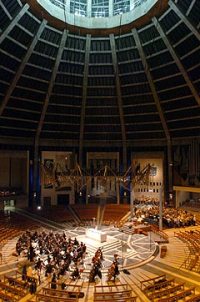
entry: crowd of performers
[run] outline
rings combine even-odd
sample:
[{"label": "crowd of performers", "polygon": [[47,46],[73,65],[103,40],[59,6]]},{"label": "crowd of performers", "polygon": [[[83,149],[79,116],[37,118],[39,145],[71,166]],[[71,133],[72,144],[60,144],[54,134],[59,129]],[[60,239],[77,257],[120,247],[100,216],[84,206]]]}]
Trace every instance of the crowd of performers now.
[{"label": "crowd of performers", "polygon": [[[39,284],[41,283],[41,273],[43,272],[46,277],[50,276],[51,280],[52,288],[56,288],[56,281],[62,276],[69,274],[71,279],[75,280],[80,278],[81,273],[84,269],[84,261],[86,253],[86,246],[83,242],[79,242],[76,238],[67,237],[65,233],[48,232],[44,231],[40,233],[36,231],[35,232],[26,231],[19,238],[16,244],[16,252],[18,256],[25,256],[33,265]],[[91,269],[89,275],[89,282],[95,282],[96,277],[102,278],[101,268],[102,269],[104,260],[101,248],[98,248],[91,260]],[[115,281],[116,277],[119,273],[118,264],[118,255],[115,253],[113,262],[108,271],[108,281],[112,280]],[[24,267],[23,279],[26,279],[27,272],[26,267]]]},{"label": "crowd of performers", "polygon": [[22,255],[27,256],[28,260],[34,264],[34,269],[36,270],[39,282],[40,280],[41,271],[44,271],[46,277],[53,274],[55,280],[55,274],[58,280],[61,275],[65,275],[68,271],[69,273],[71,267],[75,268],[71,275],[72,278],[78,278],[77,269],[79,265],[83,263],[86,251],[86,245],[82,242],[79,243],[77,239],[72,240],[71,237],[66,236],[65,232],[61,233],[56,233],[52,232],[52,231],[48,233],[44,231],[40,233],[36,232],[32,233],[28,231],[20,236],[16,244],[16,252],[18,256]]}]

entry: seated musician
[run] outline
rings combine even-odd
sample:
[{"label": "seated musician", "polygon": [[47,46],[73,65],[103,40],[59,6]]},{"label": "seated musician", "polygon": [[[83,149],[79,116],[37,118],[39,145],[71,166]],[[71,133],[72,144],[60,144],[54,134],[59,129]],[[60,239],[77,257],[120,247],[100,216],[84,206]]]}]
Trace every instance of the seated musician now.
[{"label": "seated musician", "polygon": [[80,278],[80,274],[79,270],[77,266],[75,266],[74,270],[71,275],[71,276],[73,279],[74,280],[79,279]]}]

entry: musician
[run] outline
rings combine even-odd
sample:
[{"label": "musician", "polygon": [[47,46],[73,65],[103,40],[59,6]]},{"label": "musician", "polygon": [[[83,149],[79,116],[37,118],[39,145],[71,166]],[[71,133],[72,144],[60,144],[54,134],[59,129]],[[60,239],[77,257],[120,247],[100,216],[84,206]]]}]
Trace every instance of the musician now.
[{"label": "musician", "polygon": [[[79,243],[75,237],[74,241],[71,237],[67,238],[66,237],[65,233],[60,234],[58,233],[54,234],[52,231],[48,233],[44,231],[41,233],[33,232],[35,233],[27,232],[21,235],[16,246],[16,250],[20,255],[21,251],[27,254],[29,260],[36,262],[34,267],[40,276],[43,268],[44,268],[45,272],[45,276],[51,275],[54,270],[58,271],[58,277],[61,275],[65,275],[65,273],[69,268],[72,260],[77,268],[79,264],[83,264],[83,261],[86,250],[86,246],[83,242]],[[80,277],[80,273],[75,269],[72,274],[75,278]]]},{"label": "musician", "polygon": [[80,274],[79,270],[77,266],[75,266],[74,270],[71,275],[71,276],[75,282],[76,279],[80,279]]},{"label": "musician", "polygon": [[22,268],[22,280],[25,281],[26,281],[27,277],[27,268],[25,263]]},{"label": "musician", "polygon": [[79,243],[76,237],[75,236],[74,243],[72,243],[76,246],[80,245],[79,244]]},{"label": "musician", "polygon": [[53,266],[50,261],[46,261],[48,262],[46,266],[45,276],[47,277],[48,275],[52,273],[53,269]]},{"label": "musician", "polygon": [[36,270],[40,270],[41,272],[42,267],[42,263],[43,263],[41,259],[39,257],[35,265],[35,267]]},{"label": "musician", "polygon": [[112,264],[108,270],[108,281],[110,281],[113,277],[114,282],[117,276],[118,276],[120,272],[119,273],[118,261],[116,260],[114,260]]},{"label": "musician", "polygon": [[118,262],[116,261],[112,262],[114,263],[114,282],[116,277],[118,275],[119,275],[120,272],[119,271]]},{"label": "musician", "polygon": [[31,243],[30,242],[30,246],[28,250],[28,261],[29,259],[31,263],[32,262],[34,261],[35,254],[34,249]]},{"label": "musician", "polygon": [[95,282],[95,278],[97,275],[100,279],[102,278],[101,267],[102,267],[100,259],[98,259],[93,265],[89,275],[89,282]]},{"label": "musician", "polygon": [[51,289],[56,289],[57,285],[56,284],[57,279],[56,274],[54,271],[51,281]]},{"label": "musician", "polygon": [[101,249],[102,248],[98,248],[95,254],[95,258],[99,258],[102,262],[103,260],[103,253]]}]

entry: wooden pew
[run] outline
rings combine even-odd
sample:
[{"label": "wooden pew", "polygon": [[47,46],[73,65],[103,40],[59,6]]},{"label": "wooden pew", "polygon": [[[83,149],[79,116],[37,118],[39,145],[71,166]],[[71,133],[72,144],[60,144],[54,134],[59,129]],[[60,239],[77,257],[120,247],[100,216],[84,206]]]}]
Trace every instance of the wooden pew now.
[{"label": "wooden pew", "polygon": [[195,287],[192,287],[179,293],[170,297],[159,299],[158,302],[173,302],[185,299],[187,297],[190,295],[194,295],[195,293]]},{"label": "wooden pew", "polygon": [[140,281],[140,284],[141,290],[144,290],[149,288],[161,282],[167,281],[166,276],[165,274],[161,275],[155,277]]},{"label": "wooden pew", "polygon": [[126,215],[129,210],[130,210],[129,205],[121,205],[111,204],[107,204],[105,208],[105,210],[103,220],[105,224],[108,224],[110,221],[110,224],[114,223],[115,224],[120,221],[123,217],[125,215]]},{"label": "wooden pew", "polygon": [[112,302],[110,301],[127,302],[135,302],[137,298],[138,297],[132,296],[132,290],[128,284],[119,284],[121,285],[117,285],[99,286],[95,286],[94,295],[94,302],[103,302],[107,301]]},{"label": "wooden pew", "polygon": [[14,302],[19,300],[17,299],[16,298],[5,293],[3,293],[0,289],[0,300],[10,302]]},{"label": "wooden pew", "polygon": [[20,288],[20,289],[25,291],[25,294],[28,290],[29,286],[28,282],[17,279],[11,276],[4,275],[4,283],[6,284],[7,282],[14,287]]},{"label": "wooden pew", "polygon": [[199,302],[200,300],[200,294],[196,294],[198,295],[193,295],[192,297],[187,300],[187,302]]},{"label": "wooden pew", "polygon": [[97,214],[98,206],[97,204],[91,204],[85,205],[75,204],[70,206],[72,207],[72,208],[80,219],[81,221],[82,222],[92,221],[92,220],[94,217],[97,218]]},{"label": "wooden pew", "polygon": [[18,289],[8,285],[0,281],[0,286],[1,292],[3,291],[6,293],[4,294],[11,293],[13,295],[13,299],[19,299],[25,296],[24,292],[22,292],[22,291]]},{"label": "wooden pew", "polygon": [[49,295],[38,293],[36,293],[36,301],[43,302],[78,302],[78,298],[60,297],[55,296],[53,295]]},{"label": "wooden pew", "polygon": [[42,290],[43,294],[48,295],[53,295],[57,297],[63,297],[67,298],[65,297],[74,298],[82,298],[84,297],[84,293],[80,291],[80,289],[77,291],[73,290],[75,291],[69,290],[69,289],[66,285],[66,289],[62,290],[47,288],[42,288]]},{"label": "wooden pew", "polygon": [[[80,285],[77,284],[69,283],[64,282],[65,284],[65,288],[66,286],[67,291],[78,293],[80,293],[82,288],[82,285],[78,284]],[[55,283],[56,287],[56,291],[57,290],[61,289],[63,282],[60,282],[59,281]],[[51,289],[52,282],[49,282],[48,284],[48,288]]]},{"label": "wooden pew", "polygon": [[164,288],[169,287],[173,287],[175,284],[175,279],[173,278],[165,281],[154,283],[156,284],[149,285],[143,290],[146,294],[157,291]]},{"label": "wooden pew", "polygon": [[179,284],[166,289],[153,292],[152,294],[148,295],[148,298],[152,300],[156,298],[159,298],[167,296],[168,296],[169,298],[170,294],[175,293],[178,291],[183,291],[184,289],[185,282],[184,284],[184,282]]},{"label": "wooden pew", "polygon": [[186,232],[188,231],[183,232],[179,231],[181,232],[174,232],[174,236],[186,243],[190,251],[190,255],[194,257],[192,257],[190,258],[190,262],[187,263],[186,269],[190,270],[194,270],[197,268],[199,261],[199,257],[200,243],[197,239],[197,235],[195,231],[193,232]]},{"label": "wooden pew", "polygon": [[113,298],[114,297],[107,297],[105,294],[104,298],[102,297],[103,298],[98,297],[98,299],[94,298],[94,302],[113,302],[111,301],[120,302],[135,302],[137,301],[137,297],[119,297],[121,296],[117,297]]}]

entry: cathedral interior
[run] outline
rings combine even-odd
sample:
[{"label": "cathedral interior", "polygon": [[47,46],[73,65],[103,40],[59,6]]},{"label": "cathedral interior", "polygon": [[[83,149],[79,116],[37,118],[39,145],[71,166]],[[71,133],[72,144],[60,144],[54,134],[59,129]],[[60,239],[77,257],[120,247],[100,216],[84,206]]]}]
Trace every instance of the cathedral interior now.
[{"label": "cathedral interior", "polygon": [[[0,230],[0,301],[89,301],[135,301],[139,302],[158,301],[200,301],[200,244],[199,240],[200,224],[199,208],[200,204],[200,0],[0,0]],[[69,257],[74,259],[78,249],[86,248],[79,260],[72,262],[63,274],[58,273]],[[94,266],[93,258],[98,259],[99,265],[96,278],[89,280]],[[113,278],[109,274],[115,263],[119,270]],[[79,269],[79,277],[73,277],[76,268]],[[51,264],[52,272],[46,268]],[[41,243],[46,240],[46,247]]]}]

